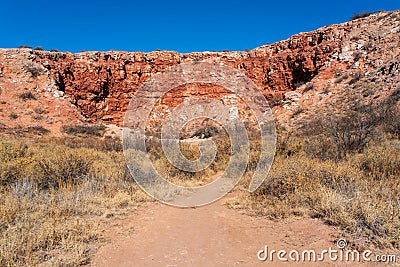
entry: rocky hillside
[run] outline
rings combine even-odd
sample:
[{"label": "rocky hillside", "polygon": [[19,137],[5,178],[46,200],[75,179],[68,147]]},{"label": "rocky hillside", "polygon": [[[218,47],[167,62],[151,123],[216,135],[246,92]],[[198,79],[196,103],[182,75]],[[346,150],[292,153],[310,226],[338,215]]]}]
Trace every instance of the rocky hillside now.
[{"label": "rocky hillside", "polygon": [[[321,111],[321,108],[339,110],[348,108],[351,103],[362,101],[378,101],[399,91],[400,43],[400,11],[394,12],[380,12],[367,17],[336,25],[330,25],[311,32],[297,34],[286,40],[242,52],[204,52],[184,54],[168,51],[156,51],[148,53],[134,52],[88,52],[76,53],[43,51],[28,49],[0,49],[0,105],[3,132],[24,131],[29,127],[36,127],[40,133],[39,126],[57,133],[62,125],[80,122],[103,122],[120,126],[128,103],[135,92],[149,77],[161,70],[178,63],[200,61],[219,62],[238,69],[252,79],[270,102],[278,119],[287,124],[312,116]],[[183,94],[184,88],[175,91],[178,99],[191,94],[206,94],[215,98],[221,98],[227,92],[205,85],[197,85]],[[167,100],[165,109],[176,104],[169,104]]]}]

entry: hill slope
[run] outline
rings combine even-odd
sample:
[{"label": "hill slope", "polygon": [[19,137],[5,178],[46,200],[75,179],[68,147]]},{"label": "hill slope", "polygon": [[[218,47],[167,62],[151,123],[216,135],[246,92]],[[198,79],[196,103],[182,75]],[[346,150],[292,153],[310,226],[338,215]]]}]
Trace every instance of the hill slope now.
[{"label": "hill slope", "polygon": [[[29,127],[42,126],[55,134],[59,133],[61,125],[71,123],[100,121],[121,126],[126,107],[134,93],[147,79],[162,69],[183,62],[203,61],[220,62],[240,70],[254,81],[273,106],[277,118],[282,122],[296,121],[298,116],[291,116],[303,113],[300,117],[314,116],[322,106],[339,110],[345,108],[353,101],[378,101],[392,94],[396,89],[398,82],[400,44],[400,11],[393,12],[379,12],[368,17],[337,25],[330,25],[311,32],[297,34],[286,40],[243,52],[204,52],[185,54],[167,51],[156,51],[148,53],[132,52],[85,52],[74,54],[66,52],[52,52],[27,49],[0,49],[0,75],[2,128],[4,132],[24,132]],[[212,87],[198,85],[193,91],[221,99],[222,93],[213,93]],[[172,108],[167,99],[164,109]],[[176,98],[181,98],[183,94],[178,94]]]}]

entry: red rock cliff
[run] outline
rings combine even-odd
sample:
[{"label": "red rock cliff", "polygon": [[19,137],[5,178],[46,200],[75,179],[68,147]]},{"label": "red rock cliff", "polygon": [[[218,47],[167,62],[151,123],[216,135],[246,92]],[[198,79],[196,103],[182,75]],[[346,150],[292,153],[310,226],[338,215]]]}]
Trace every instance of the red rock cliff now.
[{"label": "red rock cliff", "polygon": [[[264,46],[245,52],[210,52],[183,54],[167,51],[157,51],[148,53],[132,52],[85,52],[76,54],[56,52],[34,51],[35,61],[44,66],[60,90],[64,92],[88,120],[92,122],[99,120],[115,124],[121,125],[126,107],[134,93],[150,76],[167,67],[184,62],[203,61],[221,62],[227,65],[238,69],[251,78],[269,100],[277,100],[282,99],[285,92],[293,89],[296,84],[310,81],[333,57],[341,52],[341,47],[351,28],[356,26],[358,22],[351,22],[344,24],[326,27],[313,32],[295,35],[288,39],[274,44]],[[203,86],[198,90],[209,90]]]}]

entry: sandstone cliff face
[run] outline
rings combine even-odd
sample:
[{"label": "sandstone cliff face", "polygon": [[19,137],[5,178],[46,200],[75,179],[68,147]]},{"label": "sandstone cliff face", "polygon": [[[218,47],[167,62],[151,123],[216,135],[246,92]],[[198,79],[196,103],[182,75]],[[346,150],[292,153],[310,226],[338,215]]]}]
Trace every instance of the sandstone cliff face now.
[{"label": "sandstone cliff face", "polygon": [[[34,51],[35,61],[46,68],[59,89],[69,97],[71,101],[90,122],[100,120],[114,124],[121,125],[126,108],[135,91],[151,76],[163,69],[180,63],[198,61],[220,62],[240,70],[254,81],[268,99],[272,101],[281,100],[286,92],[292,90],[295,85],[307,82],[317,75],[320,69],[327,65],[330,60],[341,52],[341,47],[351,28],[356,26],[359,22],[351,22],[345,24],[322,28],[314,32],[298,34],[284,41],[260,47],[247,52],[210,52],[183,54],[166,51],[158,51],[147,53],[113,52],[85,52],[76,54],[52,52]],[[198,91],[213,97],[210,87],[199,86]]]},{"label": "sandstone cliff face", "polygon": [[[166,68],[180,63],[202,61],[221,63],[240,70],[254,82],[274,107],[273,111],[276,119],[285,126],[296,129],[297,123],[320,115],[325,112],[340,112],[350,108],[355,103],[377,102],[393,95],[398,95],[400,80],[400,11],[379,13],[369,17],[337,25],[327,26],[312,32],[297,34],[286,40],[242,52],[204,52],[184,54],[168,51],[156,51],[148,53],[132,52],[85,52],[76,54],[60,52],[37,51],[30,49],[0,49],[0,102],[1,116],[0,132],[10,132],[21,131],[28,127],[42,126],[57,135],[62,125],[98,121],[121,126],[128,103],[138,88],[154,74]],[[227,91],[216,86],[204,84],[191,84],[186,86],[180,86],[166,94],[155,110],[156,116],[162,117],[189,96],[199,95],[217,99],[226,104],[239,101],[232,98]],[[32,92],[34,97],[20,97]]]}]

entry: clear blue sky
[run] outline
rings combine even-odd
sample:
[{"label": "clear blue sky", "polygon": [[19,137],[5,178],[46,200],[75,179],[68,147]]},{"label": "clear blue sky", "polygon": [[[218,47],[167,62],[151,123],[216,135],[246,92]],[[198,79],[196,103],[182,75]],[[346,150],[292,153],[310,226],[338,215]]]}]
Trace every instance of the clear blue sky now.
[{"label": "clear blue sky", "polygon": [[296,33],[313,30],[325,25],[348,21],[351,15],[358,12],[367,11],[400,9],[400,2],[396,0],[374,0],[290,1],[281,0],[273,1],[222,1],[214,0],[190,1],[153,1],[149,0],[135,1],[124,0],[120,1],[90,0],[50,1],[34,0],[28,1],[6,0],[1,3],[0,16],[0,47],[7,48],[21,45],[40,46],[47,50],[52,49],[75,52],[83,50],[100,50],[149,51],[157,49],[178,51],[182,52],[203,51],[239,50],[250,49],[271,42],[282,40]]}]

